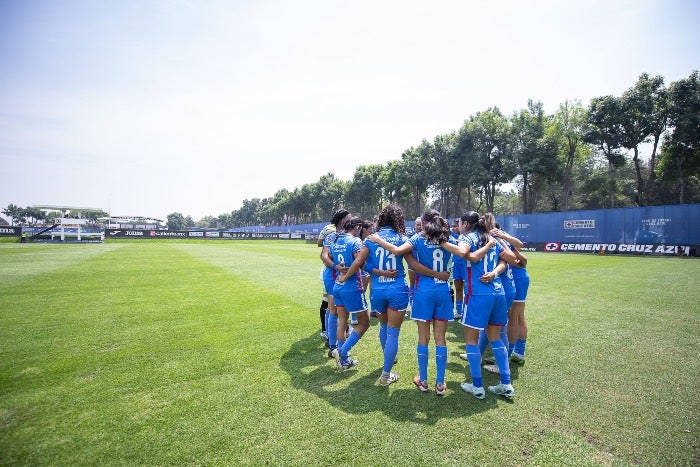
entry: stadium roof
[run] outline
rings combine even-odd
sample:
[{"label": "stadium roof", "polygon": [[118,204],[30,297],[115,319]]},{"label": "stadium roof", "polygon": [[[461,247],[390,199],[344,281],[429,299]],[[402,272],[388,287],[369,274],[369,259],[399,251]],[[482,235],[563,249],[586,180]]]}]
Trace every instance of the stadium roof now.
[{"label": "stadium roof", "polygon": [[103,208],[79,207],[72,206],[52,205],[34,205],[33,207],[38,209],[45,210],[50,210],[71,211],[103,211]]}]

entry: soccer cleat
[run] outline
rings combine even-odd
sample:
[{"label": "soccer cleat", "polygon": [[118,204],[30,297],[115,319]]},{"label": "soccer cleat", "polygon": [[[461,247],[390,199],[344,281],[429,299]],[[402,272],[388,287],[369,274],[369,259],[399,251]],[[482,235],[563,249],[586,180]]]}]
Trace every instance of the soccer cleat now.
[{"label": "soccer cleat", "polygon": [[339,367],[339,371],[343,372],[343,371],[356,366],[360,363],[356,360],[348,359],[347,360],[341,361]]},{"label": "soccer cleat", "polygon": [[425,393],[429,391],[429,389],[426,381],[421,381],[419,375],[417,375],[413,378],[413,382],[416,387],[423,393]]},{"label": "soccer cleat", "polygon": [[454,316],[454,320],[458,320],[462,319],[463,315],[464,314],[456,314],[455,312]]},{"label": "soccer cleat", "polygon": [[327,339],[328,338],[327,333],[326,331],[322,331],[321,330],[320,335],[323,339]]},{"label": "soccer cleat", "polygon": [[442,396],[445,394],[446,390],[446,384],[444,383],[436,383],[435,388],[436,395],[441,396]]},{"label": "soccer cleat", "polygon": [[477,387],[470,383],[464,382],[459,386],[466,392],[471,395],[480,400],[485,398],[485,391],[483,387]]},{"label": "soccer cleat", "polygon": [[459,357],[462,359],[466,361],[468,361],[468,358],[466,353],[461,353],[460,352]]},{"label": "soccer cleat", "polygon": [[487,364],[492,365],[496,364],[496,360],[495,357],[486,357],[488,358],[484,358],[484,363]]},{"label": "soccer cleat", "polygon": [[500,383],[495,386],[488,386],[489,391],[501,396],[511,399],[514,397],[515,393],[512,384],[504,384]]},{"label": "soccer cleat", "polygon": [[520,364],[524,364],[525,360],[524,355],[516,354],[518,353],[513,352],[510,357],[510,361],[514,363]]},{"label": "soccer cleat", "polygon": [[380,376],[379,380],[379,384],[382,386],[388,386],[398,381],[399,377],[397,373],[392,372],[387,375],[384,375]]},{"label": "soccer cleat", "polygon": [[329,348],[328,352],[327,353],[328,358],[335,358],[333,352],[336,349],[334,348]]},{"label": "soccer cleat", "polygon": [[335,360],[337,369],[340,371],[344,371],[343,370],[341,362],[341,357],[338,348],[334,348],[330,351],[332,355],[332,356]]},{"label": "soccer cleat", "polygon": [[352,318],[350,323],[353,327],[354,326],[358,325],[358,320],[356,318]]},{"label": "soccer cleat", "polygon": [[492,365],[484,365],[483,368],[486,371],[496,374],[500,374],[500,371],[497,365],[490,364]]}]

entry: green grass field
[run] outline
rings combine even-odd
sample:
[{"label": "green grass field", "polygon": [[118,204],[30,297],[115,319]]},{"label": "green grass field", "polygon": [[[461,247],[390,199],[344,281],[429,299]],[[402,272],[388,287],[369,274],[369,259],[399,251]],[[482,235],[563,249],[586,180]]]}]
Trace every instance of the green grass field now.
[{"label": "green grass field", "polygon": [[[448,395],[421,394],[414,388],[416,331],[413,322],[403,323],[397,369],[402,379],[387,389],[376,385],[382,364],[376,321],[352,353],[362,362],[357,369],[337,374],[319,336],[320,272],[319,248],[303,242],[231,241],[129,241],[82,245],[0,243],[0,465],[229,465],[246,464],[343,465],[700,465],[700,403],[694,392],[700,384],[700,307],[697,297],[700,261],[678,258],[548,254],[528,253],[531,282],[527,308],[529,327],[527,363],[511,368],[517,396],[512,402],[490,395],[478,402],[458,388],[469,368],[457,356],[463,349],[463,331],[457,322],[448,326]],[[484,373],[485,384],[496,384],[497,377]],[[434,381],[434,351],[431,343],[431,376]]]}]

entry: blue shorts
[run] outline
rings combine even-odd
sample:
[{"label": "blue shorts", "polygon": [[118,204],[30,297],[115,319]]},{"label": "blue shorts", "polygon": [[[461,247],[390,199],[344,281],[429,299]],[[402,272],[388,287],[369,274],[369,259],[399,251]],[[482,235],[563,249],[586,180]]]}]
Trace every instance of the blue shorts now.
[{"label": "blue shorts", "polygon": [[332,295],[335,282],[334,274],[333,271],[329,271],[331,272],[324,273],[322,276],[325,292],[330,295]]},{"label": "blue shorts", "polygon": [[333,290],[334,304],[335,302],[336,307],[344,307],[348,313],[358,312],[367,310],[367,304],[363,291],[353,287],[339,287],[337,283]]},{"label": "blue shorts", "polygon": [[467,281],[467,268],[466,263],[460,261],[453,263],[452,276],[453,280],[458,280]]},{"label": "blue shorts", "polygon": [[398,311],[407,310],[409,299],[409,293],[408,288],[405,284],[394,287],[385,287],[381,288],[373,287],[371,289],[370,299],[372,307],[372,311],[383,313],[390,309]]},{"label": "blue shorts", "polygon": [[511,307],[515,297],[515,290],[511,291],[510,289],[506,289],[505,293],[506,305],[508,311]]},{"label": "blue shorts", "polygon": [[508,310],[506,306],[506,302],[505,295],[472,295],[469,299],[467,310],[460,322],[465,326],[476,329],[483,330],[489,325],[503,326],[507,324],[508,320]]},{"label": "blue shorts", "polygon": [[452,298],[447,287],[438,287],[434,288],[422,288],[415,290],[411,312],[411,319],[418,321],[429,322],[433,320],[450,321],[454,319],[453,305]]},{"label": "blue shorts", "polygon": [[525,302],[529,288],[530,280],[529,276],[525,276],[523,277],[518,277],[514,278],[516,289],[515,297],[514,302]]}]

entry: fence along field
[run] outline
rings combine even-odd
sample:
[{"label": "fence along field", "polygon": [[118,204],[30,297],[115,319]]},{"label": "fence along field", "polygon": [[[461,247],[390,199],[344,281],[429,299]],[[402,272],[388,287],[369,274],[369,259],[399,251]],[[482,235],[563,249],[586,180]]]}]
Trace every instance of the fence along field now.
[{"label": "fence along field", "polygon": [[[467,369],[457,354],[463,350],[462,329],[454,322],[448,328],[448,393],[442,398],[418,393],[410,381],[415,371],[416,326],[406,321],[401,331],[398,370],[401,380],[389,389],[376,385],[382,363],[375,323],[356,347],[357,370],[337,374],[318,337],[319,271],[318,247],[299,241],[184,242],[121,241],[82,245],[0,243],[0,465],[150,464],[374,464],[380,461],[387,464],[594,465],[598,464],[695,465],[700,457],[697,389],[700,316],[695,291],[700,272],[700,262],[682,258],[528,253],[532,281],[526,309],[530,327],[527,362],[512,369],[517,396],[512,403],[490,396],[479,402],[460,390]],[[496,382],[485,374],[485,384]]]}]

